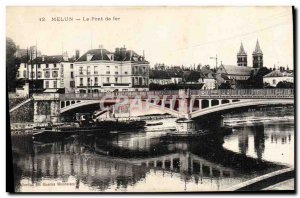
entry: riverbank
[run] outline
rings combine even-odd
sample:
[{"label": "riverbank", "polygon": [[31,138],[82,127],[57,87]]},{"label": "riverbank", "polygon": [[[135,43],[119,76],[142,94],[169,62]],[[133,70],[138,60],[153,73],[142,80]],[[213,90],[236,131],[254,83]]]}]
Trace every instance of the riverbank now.
[{"label": "riverbank", "polygon": [[274,190],[278,188],[282,190],[293,190],[295,189],[290,189],[291,187],[291,181],[288,180],[294,180],[295,174],[294,168],[287,168],[280,170],[276,171],[257,177],[250,180],[246,181],[227,189],[227,191],[249,191],[270,190]]},{"label": "riverbank", "polygon": [[271,191],[276,190],[294,190],[295,188],[295,179],[291,179],[284,181],[268,187],[262,190],[273,190]]}]

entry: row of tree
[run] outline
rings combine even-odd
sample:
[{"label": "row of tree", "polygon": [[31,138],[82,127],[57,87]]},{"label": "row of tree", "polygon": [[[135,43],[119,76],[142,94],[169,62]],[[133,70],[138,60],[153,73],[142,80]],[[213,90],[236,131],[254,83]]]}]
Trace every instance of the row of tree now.
[{"label": "row of tree", "polygon": [[15,53],[17,49],[15,42],[10,38],[7,37],[6,40],[6,75],[7,91],[10,92],[15,90],[16,84],[16,78],[18,67],[18,63],[16,58]]}]

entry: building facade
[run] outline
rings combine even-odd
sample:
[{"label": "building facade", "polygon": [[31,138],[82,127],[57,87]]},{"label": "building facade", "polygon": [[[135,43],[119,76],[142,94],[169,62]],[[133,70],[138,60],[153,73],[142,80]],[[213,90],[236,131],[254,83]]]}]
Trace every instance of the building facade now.
[{"label": "building facade", "polygon": [[73,93],[75,89],[74,66],[74,60],[69,58],[65,52],[64,55],[60,55],[48,56],[43,55],[34,59],[30,60],[20,59],[22,60],[20,63],[19,68],[17,72],[17,79],[23,80],[27,82],[37,82],[41,83],[44,92],[55,92],[60,89],[67,93],[69,92]]},{"label": "building facade", "polygon": [[125,47],[121,48],[116,48],[115,52],[111,52],[107,50],[100,46],[99,49],[93,49],[88,51],[75,61],[75,77],[76,93],[95,93],[102,92],[125,91],[147,91],[149,82],[149,62],[145,60],[144,56],[140,56],[132,50],[127,50]]},{"label": "building facade", "polygon": [[263,81],[264,85],[273,86],[271,87],[276,87],[279,82],[284,82],[284,81],[292,83],[294,83],[294,75],[292,71],[285,71],[275,70],[271,72],[263,77]]}]

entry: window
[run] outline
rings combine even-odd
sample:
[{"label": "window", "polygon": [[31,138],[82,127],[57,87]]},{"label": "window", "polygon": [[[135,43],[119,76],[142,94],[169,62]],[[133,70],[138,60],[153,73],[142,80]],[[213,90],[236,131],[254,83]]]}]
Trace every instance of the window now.
[{"label": "window", "polygon": [[80,86],[83,86],[83,78],[80,78]]},{"label": "window", "polygon": [[53,84],[54,88],[57,88],[57,81],[54,81]]},{"label": "window", "polygon": [[49,81],[45,81],[45,87],[48,88],[49,88]]},{"label": "window", "polygon": [[70,81],[70,87],[73,88],[75,87],[75,81]]},{"label": "window", "polygon": [[98,85],[98,77],[95,77],[95,81],[94,84],[97,85]]},{"label": "window", "polygon": [[110,74],[110,71],[107,71],[106,74]]},{"label": "window", "polygon": [[35,72],[31,72],[31,78],[35,78]]},{"label": "window", "polygon": [[117,70],[115,73],[116,74],[118,74]]},{"label": "window", "polygon": [[50,72],[48,71],[47,70],[44,74],[45,78],[50,78]]},{"label": "window", "polygon": [[58,71],[53,71],[52,73],[52,77],[55,78],[59,77],[58,76]]},{"label": "window", "polygon": [[116,76],[115,81],[115,83],[118,83],[118,78]]},{"label": "window", "polygon": [[71,78],[74,78],[74,72],[71,72],[70,74]]},{"label": "window", "polygon": [[115,69],[118,69],[118,66],[115,66]]},{"label": "window", "polygon": [[56,68],[56,63],[52,64],[54,65],[54,68]]},{"label": "window", "polygon": [[110,78],[108,76],[106,79],[107,84],[108,83],[110,82]]},{"label": "window", "polygon": [[87,75],[90,75],[90,66],[87,66]]},{"label": "window", "polygon": [[94,74],[98,74],[98,67],[96,66],[94,66]]},{"label": "window", "polygon": [[82,76],[83,72],[83,67],[80,67],[79,70],[79,72]]},{"label": "window", "polygon": [[26,78],[26,71],[23,71],[23,77]]},{"label": "window", "polygon": [[42,72],[40,71],[38,71],[37,76],[39,78],[43,77],[42,76]]},{"label": "window", "polygon": [[49,68],[49,64],[46,64],[46,68]]},{"label": "window", "polygon": [[125,74],[128,74],[128,72],[125,72]]},{"label": "window", "polygon": [[74,68],[72,63],[71,65],[70,63],[70,68],[73,69]]},{"label": "window", "polygon": [[89,86],[90,84],[90,78],[87,78],[87,82]]},{"label": "window", "polygon": [[276,80],[274,78],[273,80],[273,84],[276,84]]}]

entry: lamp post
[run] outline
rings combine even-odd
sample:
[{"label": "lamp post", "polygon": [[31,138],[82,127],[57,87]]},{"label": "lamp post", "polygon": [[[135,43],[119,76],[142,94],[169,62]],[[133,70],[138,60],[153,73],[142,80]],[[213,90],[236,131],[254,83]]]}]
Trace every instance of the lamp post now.
[{"label": "lamp post", "polygon": [[210,57],[210,59],[215,59],[216,63],[215,69],[217,69],[218,61],[217,53],[215,57]]}]

